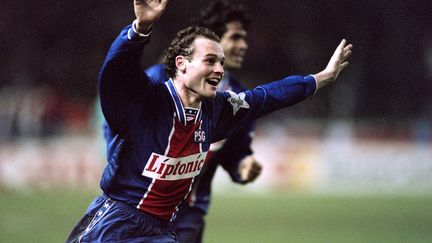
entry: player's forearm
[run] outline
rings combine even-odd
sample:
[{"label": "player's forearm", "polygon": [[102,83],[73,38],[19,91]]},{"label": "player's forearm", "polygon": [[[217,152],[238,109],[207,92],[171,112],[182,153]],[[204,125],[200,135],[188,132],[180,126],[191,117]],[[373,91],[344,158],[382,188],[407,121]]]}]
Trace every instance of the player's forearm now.
[{"label": "player's forearm", "polygon": [[331,83],[335,78],[335,73],[331,73],[325,70],[313,75],[315,77],[317,85],[317,87],[316,89],[318,90],[323,87]]},{"label": "player's forearm", "polygon": [[147,83],[143,79],[143,73],[141,67],[141,59],[145,42],[131,39],[131,25],[122,30],[120,34],[116,39],[111,46],[101,70],[99,78],[99,90],[103,112],[109,124],[114,129],[122,125],[127,118],[128,111],[134,108],[133,105],[136,104],[135,99],[143,96],[138,94],[145,91]]},{"label": "player's forearm", "polygon": [[147,39],[140,38],[135,36],[130,25],[123,29],[111,46],[108,52],[100,73],[99,79],[99,83],[101,91],[116,94],[120,94],[127,91],[132,87],[141,83],[142,74],[141,63],[143,49],[147,41]]},{"label": "player's forearm", "polygon": [[259,86],[251,91],[251,100],[258,102],[252,106],[258,108],[258,110],[254,111],[255,119],[263,116],[280,109],[291,106],[301,101],[314,94],[316,90],[316,82],[312,74],[307,76],[289,76],[281,80]]}]

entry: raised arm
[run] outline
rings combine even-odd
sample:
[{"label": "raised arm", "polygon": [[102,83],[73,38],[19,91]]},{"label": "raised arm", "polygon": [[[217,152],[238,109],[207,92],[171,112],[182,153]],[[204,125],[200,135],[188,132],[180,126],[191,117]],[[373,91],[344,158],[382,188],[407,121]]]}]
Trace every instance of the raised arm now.
[{"label": "raised arm", "polygon": [[128,125],[132,123],[146,107],[151,107],[152,95],[152,85],[149,79],[141,69],[141,65],[143,50],[150,37],[150,30],[154,23],[160,18],[166,7],[168,0],[160,1],[154,0],[140,1],[134,0],[134,7],[136,18],[132,24],[124,28],[111,46],[108,52],[101,70],[99,78],[99,90],[102,110],[106,120],[110,128],[118,134],[127,129]]},{"label": "raised arm", "polygon": [[347,59],[351,54],[353,45],[346,43],[346,40],[342,40],[333,54],[324,70],[314,75],[301,76],[301,75],[288,76],[280,80],[261,85],[252,90],[248,90],[238,94],[228,91],[218,95],[215,99],[217,109],[215,113],[217,115],[216,120],[221,119],[215,128],[214,142],[231,135],[237,131],[248,122],[278,110],[295,104],[314,94],[319,89],[333,82],[338,77],[340,73],[348,64]]}]

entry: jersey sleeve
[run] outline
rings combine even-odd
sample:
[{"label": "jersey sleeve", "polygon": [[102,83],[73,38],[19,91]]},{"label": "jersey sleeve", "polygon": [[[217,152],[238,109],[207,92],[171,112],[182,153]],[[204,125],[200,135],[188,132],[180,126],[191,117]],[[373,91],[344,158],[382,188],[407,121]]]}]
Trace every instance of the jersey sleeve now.
[{"label": "jersey sleeve", "polygon": [[289,76],[283,79],[259,86],[252,90],[248,90],[237,94],[231,91],[226,91],[222,93],[218,93],[216,97],[213,101],[214,112],[215,116],[214,118],[217,122],[215,121],[213,142],[215,142],[231,136],[249,123],[272,112],[291,106],[301,101],[314,94],[316,87],[316,83],[315,79],[312,75],[304,76],[296,75],[294,76]]},{"label": "jersey sleeve", "polygon": [[153,81],[159,83],[163,83],[167,81],[169,79],[167,75],[164,70],[164,67],[166,67],[162,64],[156,64],[146,69],[145,72],[150,78]]},{"label": "jersey sleeve", "polygon": [[99,91],[102,111],[110,128],[119,133],[120,133],[130,124],[134,121],[140,112],[140,109],[151,106],[152,86],[151,81],[141,69],[141,60],[144,47],[149,40],[149,38],[136,39],[131,37],[131,25],[124,28],[112,44],[108,52],[99,76]]}]

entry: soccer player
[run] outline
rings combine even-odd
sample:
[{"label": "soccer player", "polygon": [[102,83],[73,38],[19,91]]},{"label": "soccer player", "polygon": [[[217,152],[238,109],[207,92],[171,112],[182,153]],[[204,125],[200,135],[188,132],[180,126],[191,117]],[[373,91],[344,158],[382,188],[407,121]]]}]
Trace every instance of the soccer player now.
[{"label": "soccer player", "polygon": [[165,56],[165,63],[169,80],[163,84],[153,81],[142,71],[140,66],[144,48],[150,37],[153,24],[160,18],[166,7],[168,0],[134,0],[134,8],[136,18],[131,25],[124,28],[111,46],[101,70],[99,78],[99,89],[102,111],[112,134],[108,143],[108,163],[103,173],[100,185],[104,193],[92,202],[84,216],[71,233],[67,242],[178,242],[171,224],[181,203],[185,201],[191,190],[192,184],[201,171],[211,143],[229,137],[251,121],[277,110],[297,103],[312,95],[320,88],[334,81],[347,65],[346,59],[351,53],[352,46],[342,40],[324,70],[314,75],[300,76],[291,76],[237,94],[231,91],[216,92],[224,73],[223,65],[225,57],[219,38],[215,33],[204,27],[189,27],[179,32],[170,45]]},{"label": "soccer player", "polygon": [[[220,141],[211,145],[207,156],[207,160],[199,178],[195,183],[188,201],[180,210],[174,222],[175,230],[179,242],[184,243],[197,243],[202,242],[203,233],[205,224],[204,217],[207,214],[211,197],[211,183],[219,163],[228,172],[232,180],[237,183],[244,184],[254,181],[259,175],[261,171],[261,166],[252,155],[252,151],[251,146],[254,123],[251,123],[243,128],[229,139]],[[218,91],[230,90],[236,93],[241,92],[245,90],[244,86],[231,75],[230,70],[240,70],[248,47],[246,40],[248,26],[250,21],[243,6],[235,3],[229,3],[226,1],[214,1],[204,10],[200,14],[199,18],[195,20],[196,25],[206,27],[214,31],[221,38],[220,42],[225,54],[224,75],[218,87]],[[169,79],[163,70],[163,64],[158,64],[145,71],[154,81],[164,82]]]}]

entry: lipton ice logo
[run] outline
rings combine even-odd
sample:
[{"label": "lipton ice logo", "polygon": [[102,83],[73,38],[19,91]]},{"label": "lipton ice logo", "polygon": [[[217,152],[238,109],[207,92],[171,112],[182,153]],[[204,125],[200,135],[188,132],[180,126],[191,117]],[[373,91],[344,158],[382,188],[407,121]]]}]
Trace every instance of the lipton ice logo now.
[{"label": "lipton ice logo", "polygon": [[245,93],[242,92],[242,93],[237,94],[233,92],[228,90],[227,92],[228,92],[230,96],[227,100],[232,106],[233,108],[233,115],[235,115],[241,107],[242,108],[246,108],[246,109],[250,107],[248,103],[246,102],[245,97]]},{"label": "lipton ice logo", "polygon": [[154,179],[167,180],[177,180],[182,179],[191,178],[198,175],[203,167],[207,152],[199,153],[184,157],[178,158],[173,158],[162,155],[156,153],[152,153],[146,164],[146,166],[142,174],[143,176],[150,177]]}]

